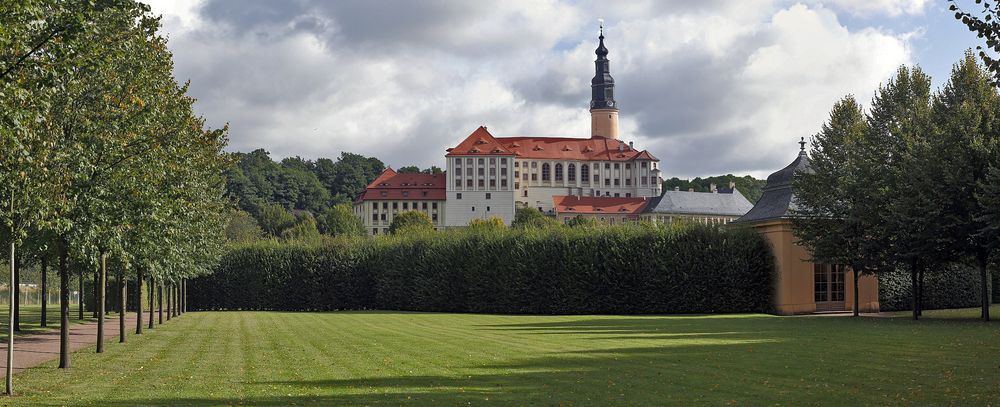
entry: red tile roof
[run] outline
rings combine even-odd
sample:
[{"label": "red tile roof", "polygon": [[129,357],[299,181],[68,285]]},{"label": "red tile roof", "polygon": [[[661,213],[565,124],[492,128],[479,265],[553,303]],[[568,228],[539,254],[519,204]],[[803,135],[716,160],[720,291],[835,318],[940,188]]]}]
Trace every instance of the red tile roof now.
[{"label": "red tile roof", "polygon": [[389,167],[372,182],[360,196],[358,200],[446,200],[446,177],[445,173],[437,174],[409,173],[398,173]]},{"label": "red tile roof", "polygon": [[637,151],[622,141],[600,137],[594,137],[586,139],[550,137],[509,137],[497,138],[492,136],[485,127],[480,127],[455,147],[447,150],[447,156],[466,155],[514,155],[519,158],[530,159],[577,160],[588,161],[628,161],[639,159],[659,161],[647,151]]},{"label": "red tile roof", "polygon": [[583,214],[608,214],[613,215],[618,214],[637,215],[642,212],[648,202],[648,198],[634,197],[625,198],[617,197],[588,197],[566,196],[553,196],[553,200],[555,212],[562,214],[580,213]]},{"label": "red tile roof", "polygon": [[456,147],[448,149],[446,156],[465,155],[515,155],[511,151],[506,148],[491,135],[484,126],[480,126]]}]

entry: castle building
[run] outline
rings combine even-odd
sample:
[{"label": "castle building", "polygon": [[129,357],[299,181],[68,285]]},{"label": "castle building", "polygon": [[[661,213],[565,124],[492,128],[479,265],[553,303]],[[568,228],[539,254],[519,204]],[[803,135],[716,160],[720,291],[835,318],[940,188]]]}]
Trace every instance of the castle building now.
[{"label": "castle building", "polygon": [[662,181],[658,159],[647,151],[635,149],[633,144],[620,140],[618,123],[619,107],[614,96],[614,80],[611,76],[608,55],[602,30],[596,51],[595,74],[591,82],[592,96],[590,105],[591,133],[589,138],[538,137],[495,137],[484,127],[479,127],[457,145],[447,150],[447,202],[446,227],[466,226],[471,219],[497,217],[509,224],[513,219],[517,207],[531,207],[555,216],[554,196],[626,198],[654,197],[660,195]]}]

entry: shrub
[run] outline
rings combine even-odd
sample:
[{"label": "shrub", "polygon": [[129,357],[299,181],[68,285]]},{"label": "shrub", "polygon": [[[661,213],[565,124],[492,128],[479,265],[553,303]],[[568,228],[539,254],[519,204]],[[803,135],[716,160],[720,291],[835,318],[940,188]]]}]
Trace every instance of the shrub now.
[{"label": "shrub", "polygon": [[[953,264],[938,270],[929,270],[925,271],[922,309],[935,309],[976,307],[980,305],[981,298],[980,278],[978,270],[967,265]],[[912,310],[912,287],[911,276],[908,270],[901,269],[891,273],[883,273],[879,275],[879,283],[880,311],[886,311]]]},{"label": "shrub", "polygon": [[553,314],[610,313],[633,314],[642,313],[764,312],[771,311],[774,265],[768,242],[752,231],[696,227],[664,227],[637,225],[581,229],[562,228],[540,229],[481,228],[441,233],[400,234],[374,239],[329,239],[323,244],[260,242],[231,246],[215,273],[190,282],[191,307],[198,309],[308,310],[367,309],[457,312]]},{"label": "shrub", "polygon": [[425,212],[417,211],[404,211],[394,216],[389,228],[389,232],[394,234],[402,231],[411,232],[433,230],[434,226],[432,220]]}]

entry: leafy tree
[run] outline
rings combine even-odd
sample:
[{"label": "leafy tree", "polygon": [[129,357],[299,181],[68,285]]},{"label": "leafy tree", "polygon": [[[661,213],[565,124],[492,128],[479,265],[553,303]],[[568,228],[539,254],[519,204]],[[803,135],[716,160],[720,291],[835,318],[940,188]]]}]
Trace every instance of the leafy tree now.
[{"label": "leafy tree", "polygon": [[[881,263],[884,253],[879,236],[880,221],[875,207],[881,204],[869,181],[874,177],[871,151],[878,146],[872,143],[862,109],[851,95],[836,103],[827,122],[813,140],[810,156],[810,171],[798,172],[792,177],[798,203],[793,221],[795,234],[805,246],[810,247],[815,262],[850,266],[854,275],[854,289],[857,294],[859,275],[875,271]],[[854,315],[859,313],[859,295],[854,295]]]},{"label": "leafy tree", "polygon": [[481,219],[477,218],[470,220],[468,227],[471,230],[479,231],[500,230],[506,229],[506,226],[502,219],[497,217],[490,217],[485,219]]},{"label": "leafy tree", "polygon": [[511,227],[518,228],[542,228],[556,226],[560,224],[554,219],[544,215],[543,213],[534,208],[528,207],[516,208],[514,220],[512,222]]},{"label": "leafy tree", "polygon": [[389,227],[389,232],[394,234],[399,233],[409,233],[421,231],[429,231],[435,229],[431,219],[426,213],[419,211],[404,211],[395,215]]},{"label": "leafy tree", "polygon": [[876,200],[886,204],[874,209],[880,213],[883,228],[878,234],[888,251],[887,263],[882,271],[891,273],[895,271],[895,263],[902,263],[908,267],[911,275],[913,315],[916,320],[921,314],[923,292],[924,270],[935,269],[949,260],[949,254],[938,241],[940,234],[934,229],[932,219],[940,215],[940,203],[936,202],[932,191],[937,188],[930,168],[938,165],[928,144],[933,136],[930,119],[931,79],[918,68],[900,67],[895,77],[880,88],[873,101],[868,120],[871,137],[881,148],[872,149],[875,157],[870,163],[875,169],[869,186],[881,197]]},{"label": "leafy tree", "polygon": [[328,208],[321,214],[317,220],[320,232],[333,236],[365,236],[365,231],[364,226],[360,219],[354,213],[352,207],[348,204],[339,204]]},{"label": "leafy tree", "polygon": [[226,240],[234,242],[249,242],[257,240],[263,237],[264,232],[253,217],[253,216],[246,212],[241,210],[233,210],[229,215],[225,230]]},{"label": "leafy tree", "polygon": [[978,37],[985,40],[985,48],[981,45],[976,47],[978,54],[985,64],[987,69],[993,74],[993,83],[1000,83],[1000,60],[989,53],[1000,53],[1000,16],[1000,3],[977,0],[975,2],[977,6],[981,6],[982,10],[972,10],[968,11],[961,9],[955,0],[948,0],[950,10],[955,12],[954,17],[967,26],[969,30],[976,33]]},{"label": "leafy tree", "polygon": [[735,182],[737,190],[741,193],[751,202],[756,202],[762,194],[763,188],[766,184],[766,180],[760,180],[748,175],[740,177],[731,174],[720,176],[715,176],[703,178],[699,177],[689,180],[682,180],[676,177],[671,178],[663,181],[663,190],[670,190],[678,189],[682,191],[686,191],[692,189],[697,192],[710,192],[713,182],[719,188],[728,188],[730,182]]},{"label": "leafy tree", "polygon": [[287,229],[292,227],[296,222],[296,218],[282,206],[277,204],[264,204],[260,209],[258,217],[262,229],[271,236],[278,237]]},{"label": "leafy tree", "polygon": [[996,144],[998,137],[998,113],[1000,97],[989,76],[977,62],[970,50],[963,59],[953,67],[949,81],[934,98],[932,116],[936,134],[931,143],[937,162],[948,164],[938,166],[932,179],[940,183],[934,190],[937,202],[941,202],[942,214],[935,219],[937,227],[955,252],[972,259],[980,271],[982,283],[982,318],[988,321],[990,300],[989,296],[990,278],[989,261],[994,251],[994,242],[981,232],[989,227],[986,221],[990,209],[981,206],[977,196],[984,195],[983,189],[991,162],[991,148]]},{"label": "leafy tree", "polygon": [[581,215],[576,216],[568,221],[567,226],[574,228],[587,228],[596,227],[600,225],[597,220],[591,217],[585,217]]},{"label": "leafy tree", "polygon": [[315,218],[309,212],[302,212],[298,214],[295,224],[281,232],[281,238],[288,240],[296,240],[305,241],[318,239],[320,235]]},{"label": "leafy tree", "polygon": [[361,191],[380,174],[385,168],[384,164],[379,160],[373,157],[368,157],[343,151],[336,162],[323,158],[317,160],[314,167],[314,171],[322,184],[327,188],[335,204],[340,203],[351,202],[356,194]]},{"label": "leafy tree", "polygon": [[419,173],[422,171],[416,166],[405,166],[398,169],[396,173]]}]

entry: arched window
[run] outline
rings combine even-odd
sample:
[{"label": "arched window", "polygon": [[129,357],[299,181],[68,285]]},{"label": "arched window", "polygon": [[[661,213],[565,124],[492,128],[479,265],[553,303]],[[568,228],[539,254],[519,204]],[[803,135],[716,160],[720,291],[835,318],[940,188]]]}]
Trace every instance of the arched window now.
[{"label": "arched window", "polygon": [[567,169],[567,177],[568,181],[573,182],[576,180],[576,168],[575,164],[571,163],[569,163]]},{"label": "arched window", "polygon": [[590,169],[588,164],[582,164],[581,167],[581,179],[584,183],[588,183],[590,178]]},{"label": "arched window", "polygon": [[557,163],[556,165],[555,163],[555,181],[562,181],[563,179],[563,167],[561,163]]},{"label": "arched window", "polygon": [[542,181],[549,181],[550,179],[550,165],[547,163],[543,163],[541,169],[541,175]]}]

